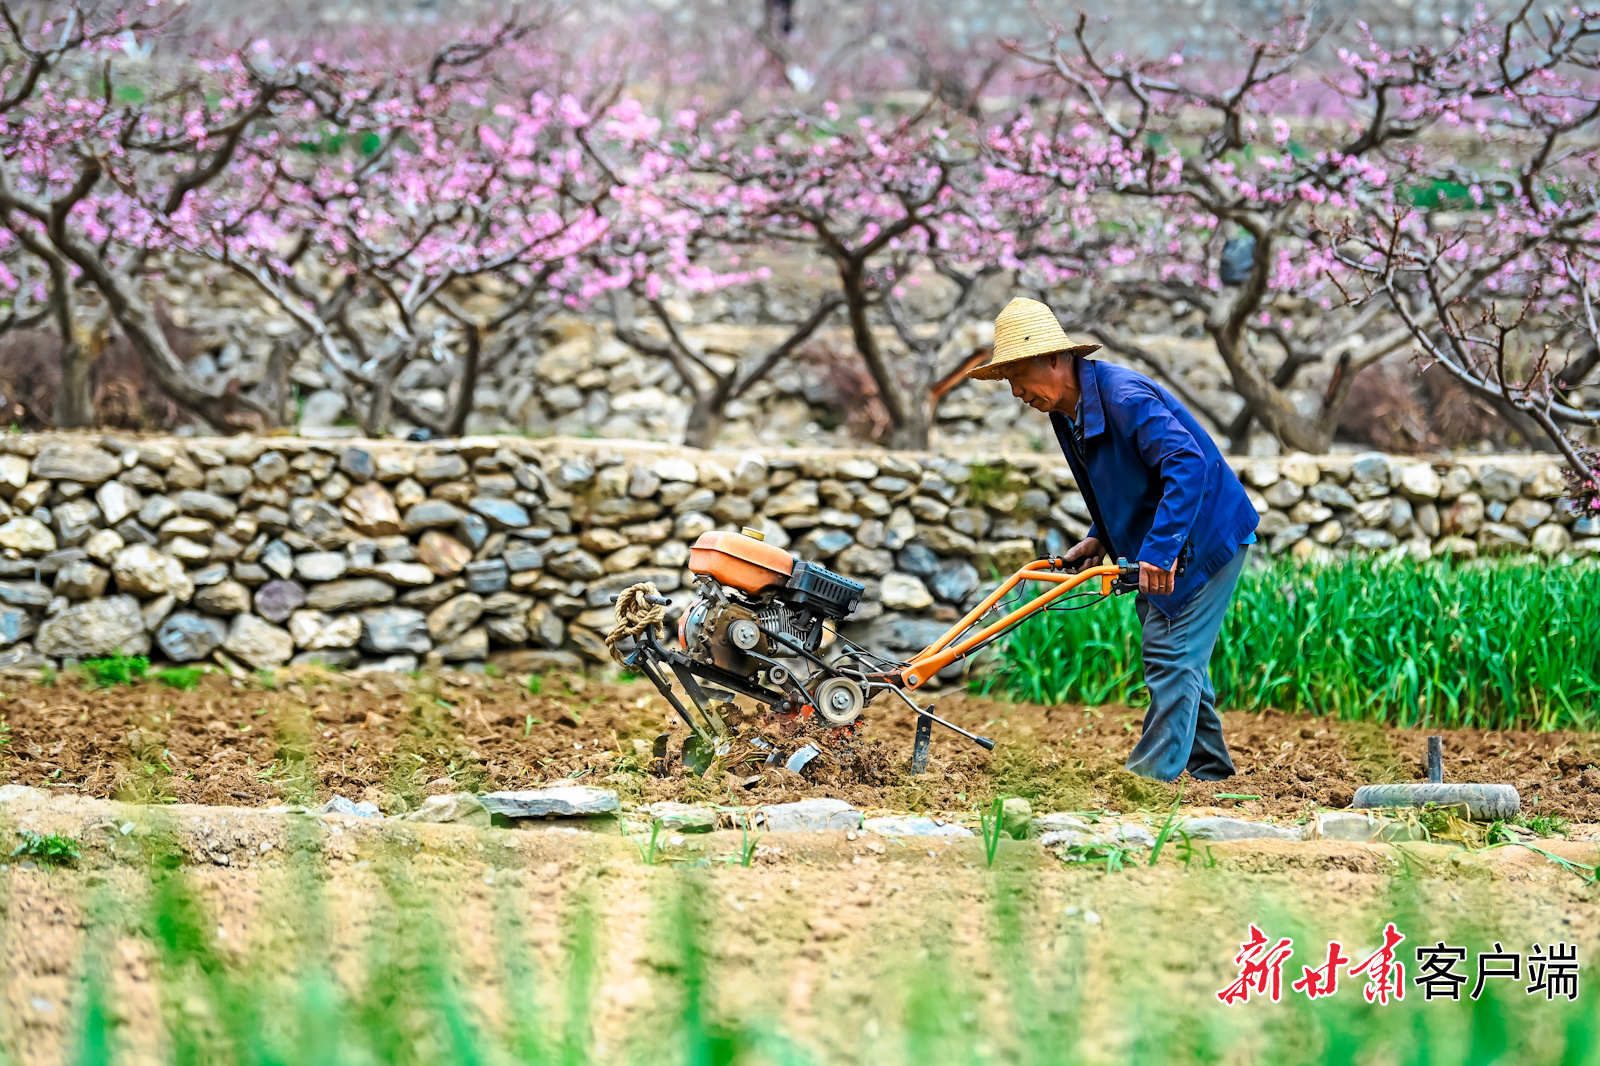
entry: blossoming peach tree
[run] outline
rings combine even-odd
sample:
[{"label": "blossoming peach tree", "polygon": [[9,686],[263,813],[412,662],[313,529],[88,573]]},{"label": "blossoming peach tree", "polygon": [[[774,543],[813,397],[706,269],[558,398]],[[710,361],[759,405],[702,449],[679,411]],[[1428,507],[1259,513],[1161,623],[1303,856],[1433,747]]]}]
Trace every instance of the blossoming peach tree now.
[{"label": "blossoming peach tree", "polygon": [[1436,52],[1417,49],[1391,55],[1369,44],[1366,59],[1350,65],[1350,86],[1384,86],[1394,121],[1463,146],[1449,155],[1413,150],[1407,161],[1413,184],[1445,194],[1430,200],[1394,198],[1330,227],[1318,242],[1332,254],[1350,305],[1382,306],[1404,326],[1423,360],[1442,369],[1470,392],[1494,404],[1532,440],[1545,439],[1566,458],[1577,507],[1600,510],[1595,474],[1597,452],[1569,436],[1572,428],[1600,425],[1600,407],[1583,399],[1581,388],[1600,360],[1600,328],[1595,309],[1600,272],[1600,203],[1597,199],[1595,133],[1600,116],[1600,8],[1576,7],[1534,18],[1531,3],[1501,19],[1480,15],[1459,28],[1452,47]]},{"label": "blossoming peach tree", "polygon": [[[1034,243],[1048,221],[1035,201],[1009,196],[1009,186],[992,180],[977,124],[935,102],[901,115],[844,117],[836,104],[825,104],[818,115],[782,106],[748,117],[737,111],[696,120],[695,138],[682,154],[690,171],[720,182],[720,208],[714,216],[720,237],[742,245],[769,244],[819,257],[832,268],[853,346],[867,369],[888,418],[887,444],[918,449],[930,446],[934,407],[964,369],[987,355],[956,343],[956,329],[971,316],[985,279],[1032,262],[1055,278],[1051,262],[1039,257]],[[924,302],[917,317],[907,307],[913,288],[941,281],[943,298]],[[887,344],[881,326],[892,332],[898,352]]]},{"label": "blossoming peach tree", "polygon": [[[636,102],[617,98],[584,100],[561,85],[536,37],[544,27],[538,21],[511,21],[447,45],[412,68],[385,74],[343,70],[345,108],[328,108],[307,97],[298,115],[311,150],[293,151],[281,130],[262,131],[238,161],[232,183],[218,183],[188,216],[163,220],[166,230],[184,250],[229,266],[249,278],[291,315],[323,354],[323,368],[355,404],[355,419],[367,432],[383,433],[395,412],[438,433],[460,434],[471,411],[480,371],[528,336],[556,309],[593,298],[581,253],[605,237],[610,225],[600,210],[620,178],[610,150],[626,152],[637,138],[642,116]],[[396,376],[412,360],[429,355],[449,365],[456,394],[443,410],[412,402],[396,388]]]},{"label": "blossoming peach tree", "polygon": [[[751,94],[738,109],[674,92],[632,97],[620,69],[562,51],[547,12],[455,28],[444,44],[352,34],[315,43],[288,37],[224,46],[172,28],[163,3],[49,1],[0,7],[0,330],[53,322],[63,353],[58,424],[90,422],[88,315],[106,313],[170,396],[220,430],[287,421],[287,367],[307,344],[369,433],[402,420],[448,434],[464,430],[485,367],[528,344],[556,309],[605,309],[624,343],[670,362],[689,400],[689,442],[715,443],[729,406],[837,318],[875,389],[893,446],[928,447],[937,403],[984,352],[963,328],[1005,288],[1031,288],[1063,310],[1066,322],[1162,377],[1240,448],[1257,425],[1291,448],[1323,451],[1333,438],[1356,375],[1388,354],[1411,349],[1504,413],[1526,438],[1560,448],[1588,500],[1595,456],[1568,434],[1600,416],[1583,387],[1600,362],[1600,269],[1593,128],[1600,115],[1600,10],[1479,12],[1432,44],[1388,52],[1370,36],[1291,16],[1240,42],[1240,64],[1132,57],[1105,47],[1090,19],[1046,27],[1040,45],[1009,42],[1005,86],[1028,85],[1032,101],[997,120],[984,114],[979,93],[930,92],[920,106],[823,103],[798,91]],[[148,281],[196,257],[238,272],[283,309],[299,329],[278,343],[264,380],[248,389],[203,386],[164,337]],[[670,297],[758,283],[771,254],[799,254],[832,274],[763,349],[737,357],[701,349],[669,311]],[[1197,316],[1233,384],[1233,405],[1207,402],[1130,327],[1132,308]],[[406,368],[434,358],[450,384],[442,408],[401,388]]]},{"label": "blossoming peach tree", "polygon": [[[150,210],[166,216],[182,211],[191,195],[225,173],[248,130],[308,88],[313,72],[301,68],[267,73],[236,54],[211,65],[178,65],[170,75],[145,64],[146,77],[133,81],[122,78],[122,54],[163,29],[160,7],[47,3],[23,8],[0,4],[6,37],[0,79],[0,114],[7,119],[0,134],[0,221],[8,250],[44,263],[48,278],[43,290],[61,337],[62,384],[56,413],[59,425],[87,425],[92,419],[88,376],[92,355],[83,343],[77,308],[81,287],[92,287],[161,387],[178,402],[220,425],[239,408],[264,414],[256,399],[208,394],[173,351],[141,284],[160,249],[151,243]],[[123,193],[130,184],[143,184],[145,194],[137,201]],[[20,278],[5,278],[20,291]]]}]

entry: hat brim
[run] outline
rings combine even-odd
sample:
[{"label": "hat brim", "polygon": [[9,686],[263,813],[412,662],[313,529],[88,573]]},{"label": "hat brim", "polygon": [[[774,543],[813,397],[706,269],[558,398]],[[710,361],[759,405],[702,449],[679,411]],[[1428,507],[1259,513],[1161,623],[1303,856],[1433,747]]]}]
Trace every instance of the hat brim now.
[{"label": "hat brim", "polygon": [[1018,356],[985,364],[968,372],[967,377],[974,380],[1001,380],[1023,365],[1037,359],[1052,355],[1085,356],[1101,349],[1101,344],[1089,344],[1072,346],[1051,351]]}]

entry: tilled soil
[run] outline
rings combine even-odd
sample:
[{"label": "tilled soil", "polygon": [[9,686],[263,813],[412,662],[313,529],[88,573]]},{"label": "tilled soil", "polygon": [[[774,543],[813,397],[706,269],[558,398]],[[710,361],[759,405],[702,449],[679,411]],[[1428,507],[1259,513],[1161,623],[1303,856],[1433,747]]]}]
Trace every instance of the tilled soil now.
[{"label": "tilled soil", "polygon": [[[0,776],[15,782],[102,798],[247,806],[321,802],[335,794],[374,801],[389,814],[411,809],[430,793],[528,787],[559,781],[614,787],[630,802],[688,798],[740,806],[826,795],[863,807],[966,813],[998,794],[1029,796],[1036,810],[1134,810],[1167,806],[1182,787],[1185,804],[1240,807],[1249,814],[1291,817],[1316,807],[1346,807],[1359,783],[1421,779],[1428,732],[1275,713],[1228,713],[1223,728],[1239,774],[1222,782],[1156,783],[1121,768],[1139,735],[1141,711],[1124,707],[1040,707],[952,691],[938,701],[939,714],[999,742],[993,754],[937,728],[928,774],[909,776],[913,715],[882,703],[870,708],[857,737],[835,745],[798,774],[750,763],[719,766],[703,778],[652,774],[652,745],[665,732],[674,757],[687,733],[649,684],[551,675],[538,680],[536,694],[514,679],[468,674],[351,676],[304,670],[285,674],[274,686],[209,674],[194,691],[177,691],[153,682],[97,690],[65,676],[52,685],[13,683],[0,697],[7,735]],[[1447,780],[1514,783],[1521,793],[1525,812],[1600,822],[1600,737],[1584,733],[1443,730]]]}]

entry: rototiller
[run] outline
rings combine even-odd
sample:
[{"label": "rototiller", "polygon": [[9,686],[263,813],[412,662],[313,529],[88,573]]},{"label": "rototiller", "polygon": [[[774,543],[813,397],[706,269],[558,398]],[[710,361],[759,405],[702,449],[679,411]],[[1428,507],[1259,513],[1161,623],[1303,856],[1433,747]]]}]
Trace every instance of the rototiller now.
[{"label": "rototiller", "polygon": [[[937,723],[992,751],[995,743],[942,719],[910,695],[945,668],[981,650],[1028,617],[1049,609],[1078,609],[1111,594],[1137,590],[1138,564],[1102,565],[1069,574],[1062,558],[1036,560],[1022,567],[926,649],[904,662],[881,657],[844,637],[836,628],[858,608],[864,586],[765,542],[760,531],[747,528],[740,533],[717,531],[703,534],[692,547],[687,568],[695,575],[699,593],[682,612],[675,646],[661,643],[661,624],[670,601],[649,584],[631,586],[616,598],[618,622],[608,640],[618,661],[648,678],[693,732],[682,752],[686,766],[702,769],[728,750],[738,727],[729,720],[739,713],[733,697],[744,696],[765,706],[769,721],[836,742],[854,732],[866,706],[885,692],[893,694],[918,715],[911,772],[920,774],[926,767],[932,724]],[[1039,595],[984,626],[979,624],[1025,581],[1047,586]],[[676,695],[668,671],[688,695],[693,711]],[[655,755],[664,760],[664,737]],[[774,747],[768,764],[779,757]]]}]

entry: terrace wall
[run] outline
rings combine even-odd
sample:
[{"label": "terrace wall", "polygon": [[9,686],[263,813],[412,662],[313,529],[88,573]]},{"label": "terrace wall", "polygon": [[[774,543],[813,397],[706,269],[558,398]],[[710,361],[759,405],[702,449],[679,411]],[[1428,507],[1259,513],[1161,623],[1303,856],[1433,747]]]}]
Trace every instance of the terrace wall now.
[{"label": "terrace wall", "polygon": [[[13,435],[0,442],[0,669],[17,672],[120,651],[180,662],[216,658],[261,669],[301,660],[406,670],[425,663],[497,661],[507,670],[533,670],[606,661],[611,595],[636,581],[652,581],[680,607],[695,594],[685,566],[691,541],[709,529],[757,526],[774,542],[862,581],[869,589],[850,634],[893,653],[919,650],[984,593],[993,577],[1040,555],[1063,551],[1087,530],[1087,509],[1063,460],[1053,455],[947,455],[794,449],[712,453],[634,442],[482,437],[436,443],[292,438],[159,438],[110,435]],[[1424,461],[1372,454],[1237,460],[1261,516],[1261,552],[1313,563],[1348,553],[1457,557],[1526,552],[1564,561],[1600,553],[1600,519],[1568,513],[1559,467],[1545,455]]]}]

